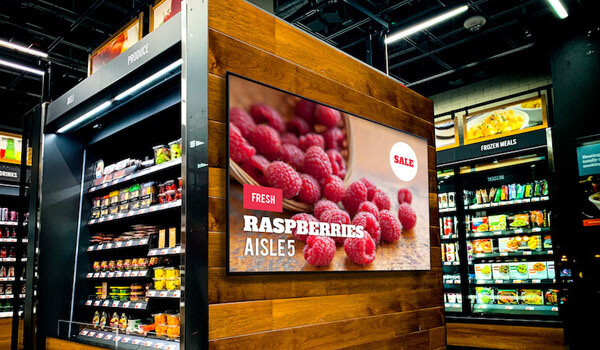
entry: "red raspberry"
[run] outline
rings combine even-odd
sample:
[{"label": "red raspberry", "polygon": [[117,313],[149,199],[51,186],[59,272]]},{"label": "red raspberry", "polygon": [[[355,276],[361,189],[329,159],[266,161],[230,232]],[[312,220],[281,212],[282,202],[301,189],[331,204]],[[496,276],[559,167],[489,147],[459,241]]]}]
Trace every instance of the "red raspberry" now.
[{"label": "red raspberry", "polygon": [[341,209],[334,202],[327,200],[320,200],[314,205],[313,212],[314,216],[321,221],[321,217],[326,211],[334,209]]},{"label": "red raspberry", "polygon": [[312,204],[316,202],[321,198],[321,194],[320,187],[318,183],[312,176],[305,174],[300,174],[302,181],[302,186],[299,193],[299,199],[303,202],[308,204]]},{"label": "red raspberry", "polygon": [[256,152],[255,148],[250,145],[243,137],[240,132],[238,128],[230,126],[229,139],[230,152],[230,156],[233,161],[237,163],[242,163],[246,161],[252,157]]},{"label": "red raspberry", "polygon": [[301,136],[300,136],[299,140],[300,148],[305,151],[312,146],[317,146],[323,149],[325,144],[323,136],[320,135],[315,133],[308,133],[308,134]]},{"label": "red raspberry", "polygon": [[293,145],[289,144],[283,144],[280,149],[279,155],[279,159],[284,162],[287,163],[296,169],[301,172],[304,161],[304,152],[297,147]]},{"label": "red raspberry", "polygon": [[238,107],[231,107],[229,113],[229,121],[235,125],[239,128],[242,135],[246,138],[248,138],[250,134],[253,130],[256,125],[254,121],[250,115],[244,110]]},{"label": "red raspberry", "polygon": [[402,225],[403,229],[410,230],[415,227],[417,219],[416,213],[412,207],[407,203],[401,204],[398,212],[398,216],[399,220]]},{"label": "red raspberry", "polygon": [[389,210],[391,207],[391,203],[389,197],[383,191],[379,190],[374,195],[372,201],[379,209],[380,210]]},{"label": "red raspberry", "polygon": [[315,103],[304,99],[300,99],[296,104],[294,110],[295,115],[305,120],[307,123],[312,124],[314,121],[314,112],[316,105]]},{"label": "red raspberry", "polygon": [[332,174],[332,166],[329,159],[327,155],[322,149],[317,146],[313,146],[308,148],[305,154],[303,168],[303,172],[304,172],[312,176],[317,180],[323,179]]},{"label": "red raspberry", "polygon": [[388,210],[382,210],[380,213],[380,221],[379,221],[381,229],[381,238],[386,242],[392,243],[398,240],[400,236],[402,230],[402,226],[398,219]]},{"label": "red raspberry", "polygon": [[326,151],[332,165],[332,170],[333,174],[343,179],[345,177],[346,173],[346,165],[345,161],[343,157],[337,150],[333,149],[330,149]]},{"label": "red raspberry", "polygon": [[303,250],[303,255],[306,261],[310,264],[314,266],[324,266],[330,264],[333,259],[335,255],[336,250],[335,243],[330,237],[318,236],[309,236],[306,241],[306,244]]},{"label": "red raspberry", "polygon": [[377,206],[372,202],[368,201],[363,201],[359,206],[357,210],[357,213],[366,212],[371,213],[378,221],[379,219],[379,210]]},{"label": "red raspberry", "polygon": [[381,238],[381,231],[379,223],[374,215],[369,212],[361,212],[356,215],[352,221],[352,224],[358,226],[362,226],[366,232],[368,232],[375,242],[375,243],[379,243]]},{"label": "red raspberry", "polygon": [[321,124],[329,128],[336,126],[341,120],[341,116],[340,112],[334,109],[321,105],[317,105],[314,112],[316,121]]},{"label": "red raspberry", "polygon": [[291,133],[283,133],[281,136],[281,143],[284,144],[291,144],[295,146],[299,147],[299,139],[295,134]]},{"label": "red raspberry", "polygon": [[349,258],[355,263],[361,265],[366,265],[371,263],[375,260],[376,246],[375,242],[374,242],[367,232],[363,238],[347,238],[344,243],[344,250]]},{"label": "red raspberry", "polygon": [[281,189],[284,198],[293,198],[298,194],[302,186],[302,180],[297,172],[289,165],[280,161],[275,161],[270,164],[266,171],[265,175],[270,186]]},{"label": "red raspberry", "polygon": [[242,169],[255,180],[262,186],[268,186],[268,182],[267,182],[265,177],[262,172],[257,169],[257,168],[250,164],[250,160],[245,162],[242,165]]},{"label": "red raspberry", "polygon": [[[351,221],[350,217],[348,213],[340,209],[333,209],[327,211],[322,214],[321,219],[322,222],[330,223],[334,223],[342,225],[343,224],[348,225]],[[343,244],[346,238],[347,237],[332,237],[335,242],[338,243]]]},{"label": "red raspberry", "polygon": [[247,162],[251,165],[257,169],[263,174],[267,171],[266,170],[270,164],[270,162],[264,157],[260,155],[255,155],[251,157],[251,159]]},{"label": "red raspberry", "polygon": [[325,149],[334,149],[338,150],[342,148],[342,144],[345,138],[344,134],[340,128],[336,127],[332,127],[334,128],[329,129],[322,133],[325,141]]},{"label": "red raspberry", "polygon": [[278,132],[270,126],[264,125],[257,125],[253,131],[250,135],[249,140],[252,145],[257,149],[260,154],[264,155],[267,159],[271,160],[275,160],[279,154],[281,143]]},{"label": "red raspberry", "polygon": [[372,201],[373,198],[378,189],[371,181],[366,178],[361,178],[359,181],[363,182],[366,186],[368,190],[368,200],[371,201]]},{"label": "red raspberry", "polygon": [[270,107],[266,105],[262,104],[253,104],[250,108],[250,114],[254,120],[257,124],[266,121],[272,127],[276,130],[280,132],[285,131],[285,123],[280,115],[277,111]]},{"label": "red raspberry", "polygon": [[310,132],[311,131],[311,127],[304,119],[298,118],[294,118],[294,119],[288,122],[287,125],[287,131],[293,133],[297,135],[304,135]]},{"label": "red raspberry", "polygon": [[345,192],[344,183],[339,177],[334,175],[331,175],[324,180],[323,193],[324,197],[334,202],[338,202],[342,200],[344,196]]},{"label": "red raspberry", "polygon": [[233,123],[229,123],[230,129],[230,133],[233,132],[237,132],[235,133],[241,134],[241,132],[239,128],[234,124]]},{"label": "red raspberry", "polygon": [[[310,214],[305,213],[301,213],[295,215],[290,218],[293,220],[299,221],[314,222],[318,222],[319,220],[312,215]],[[300,235],[296,233],[296,229],[295,227],[292,231],[292,235],[298,240],[304,242],[306,242],[308,235]]]},{"label": "red raspberry", "polygon": [[361,203],[367,200],[367,187],[362,182],[356,181],[349,186],[346,190],[342,203],[344,207],[351,215],[355,214],[360,204]]},{"label": "red raspberry", "polygon": [[412,194],[410,190],[405,188],[404,189],[400,189],[398,192],[398,203],[401,204],[406,203],[411,204],[412,200]]}]

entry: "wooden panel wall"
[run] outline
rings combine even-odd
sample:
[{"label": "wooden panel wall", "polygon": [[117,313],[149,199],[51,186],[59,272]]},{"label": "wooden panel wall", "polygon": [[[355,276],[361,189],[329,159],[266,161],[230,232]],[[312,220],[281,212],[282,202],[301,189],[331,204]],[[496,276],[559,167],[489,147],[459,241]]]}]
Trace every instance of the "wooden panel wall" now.
[{"label": "wooden panel wall", "polygon": [[[241,0],[209,0],[209,304],[209,336],[211,349],[281,349],[304,348],[336,349],[344,348],[377,349],[432,349],[445,348],[445,331],[442,298],[441,267],[435,174],[435,151],[432,146],[433,126],[433,109],[432,102],[359,62]],[[299,275],[226,276],[225,205],[225,138],[226,100],[225,71],[231,71],[248,77],[421,136],[429,139],[430,198],[431,206],[432,268],[431,272],[375,273]]]},{"label": "wooden panel wall", "polygon": [[447,323],[447,339],[448,345],[467,347],[483,347],[491,349],[533,350],[558,350],[565,349],[564,338],[564,329],[558,328],[514,326],[496,325],[473,324]]}]

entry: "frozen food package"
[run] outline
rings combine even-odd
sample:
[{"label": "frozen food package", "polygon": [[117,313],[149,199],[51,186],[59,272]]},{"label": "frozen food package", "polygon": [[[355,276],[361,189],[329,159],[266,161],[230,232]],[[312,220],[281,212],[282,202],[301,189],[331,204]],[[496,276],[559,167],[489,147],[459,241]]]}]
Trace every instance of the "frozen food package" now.
[{"label": "frozen food package", "polygon": [[505,215],[494,215],[488,217],[489,226],[489,230],[491,231],[495,231],[506,230],[507,228],[507,216]]},{"label": "frozen food package", "polygon": [[555,265],[554,261],[548,261],[546,264],[548,272],[548,278],[551,279],[555,279]]},{"label": "frozen food package", "polygon": [[476,287],[475,290],[477,303],[482,304],[495,304],[495,295],[494,290],[493,288],[485,287]]},{"label": "frozen food package", "polygon": [[520,237],[504,237],[498,239],[498,248],[499,252],[503,253],[504,252],[514,252],[518,251],[521,242]]},{"label": "frozen food package", "polygon": [[448,206],[447,193],[442,193],[438,194],[438,201],[439,209],[444,209],[448,208]]},{"label": "frozen food package", "polygon": [[493,244],[491,239],[479,239],[477,240],[473,240],[473,252],[474,254],[487,253],[492,253],[493,251]]},{"label": "frozen food package", "polygon": [[528,270],[529,278],[532,279],[546,279],[548,278],[548,274],[546,262],[538,261],[536,262],[528,262]]},{"label": "frozen food package", "polygon": [[560,292],[556,289],[547,289],[544,294],[544,303],[547,305],[558,305],[558,292]]},{"label": "frozen food package", "polygon": [[453,243],[447,243],[446,246],[446,261],[451,262],[455,261],[455,244]]},{"label": "frozen food package", "polygon": [[510,264],[509,262],[510,270],[510,278],[514,280],[521,280],[528,279],[529,277],[528,270],[528,266],[527,262],[511,262]]},{"label": "frozen food package", "polygon": [[524,289],[520,290],[520,300],[521,304],[532,305],[543,305],[544,299],[542,294],[542,290],[538,289]]},{"label": "frozen food package", "polygon": [[481,194],[481,190],[476,190],[476,204],[482,204],[483,202],[482,196]]},{"label": "frozen food package", "polygon": [[498,304],[514,304],[512,305],[518,304],[518,290],[514,289],[498,289],[497,292],[497,300]]},{"label": "frozen food package", "polygon": [[498,280],[509,280],[510,278],[510,267],[509,263],[493,263],[492,266],[492,273],[493,279]]},{"label": "frozen food package", "polygon": [[456,207],[455,196],[455,192],[448,192],[448,208],[454,208]]},{"label": "frozen food package", "polygon": [[488,203],[489,201],[488,194],[486,189],[481,189],[482,204],[483,203]]},{"label": "frozen food package", "polygon": [[475,278],[478,280],[488,280],[492,279],[492,265],[490,264],[476,264],[474,265],[475,273]]},{"label": "frozen food package", "polygon": [[489,202],[494,202],[494,201],[496,194],[497,191],[496,188],[492,188],[494,187],[490,188],[489,193],[489,198],[488,196]]},{"label": "frozen food package", "polygon": [[489,231],[488,217],[475,217],[471,219],[472,223],[472,231],[475,232],[484,232]]},{"label": "frozen food package", "polygon": [[515,229],[520,229],[529,228],[530,223],[528,214],[516,214],[514,215],[509,217],[508,224],[509,228],[514,230]]}]

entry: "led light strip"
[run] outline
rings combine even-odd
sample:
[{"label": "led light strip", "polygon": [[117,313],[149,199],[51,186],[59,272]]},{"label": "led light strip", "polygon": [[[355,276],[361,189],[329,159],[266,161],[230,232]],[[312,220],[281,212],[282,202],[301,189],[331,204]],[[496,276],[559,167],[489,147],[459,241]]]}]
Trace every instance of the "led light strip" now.
[{"label": "led light strip", "polygon": [[469,6],[465,5],[440,15],[416,25],[408,28],[397,33],[391,35],[385,39],[385,43],[388,44],[396,41],[427,28],[451,18],[468,10]]},{"label": "led light strip", "polygon": [[561,20],[567,17],[568,17],[568,13],[564,6],[561,2],[560,0],[547,0],[548,2],[554,10]]},{"label": "led light strip", "polygon": [[179,59],[165,67],[148,77],[114,97],[113,99],[103,102],[84,114],[65,125],[57,130],[57,133],[63,133],[72,130],[77,126],[86,122],[96,115],[110,107],[115,102],[120,101],[138,92],[144,88],[182,65],[183,59]]},{"label": "led light strip", "polygon": [[48,58],[48,54],[44,52],[37,50],[33,49],[20,45],[4,40],[0,39],[0,46],[14,50],[24,53],[44,58]]},{"label": "led light strip", "polygon": [[0,65],[27,72],[41,76],[45,75],[44,71],[36,69],[26,66],[22,65],[12,62],[0,59]]}]

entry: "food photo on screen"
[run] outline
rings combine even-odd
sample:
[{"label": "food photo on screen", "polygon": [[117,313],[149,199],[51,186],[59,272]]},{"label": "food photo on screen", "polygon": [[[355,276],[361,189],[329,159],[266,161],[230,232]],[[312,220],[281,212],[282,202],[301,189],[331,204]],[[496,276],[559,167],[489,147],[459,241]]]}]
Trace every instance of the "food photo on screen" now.
[{"label": "food photo on screen", "polygon": [[228,92],[228,242],[228,272],[233,273],[264,273],[303,271],[394,271],[430,269],[429,197],[427,140],[230,73],[227,78]]}]

